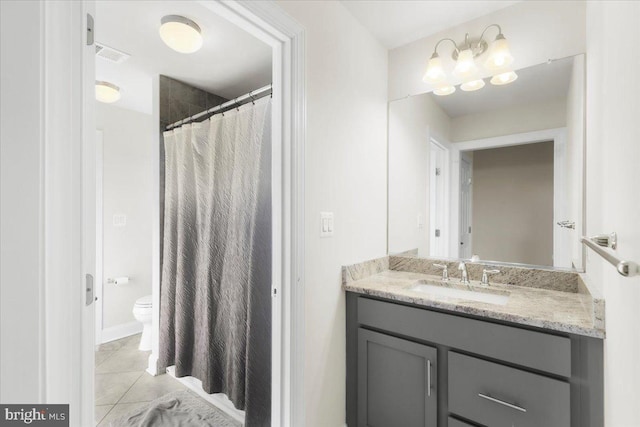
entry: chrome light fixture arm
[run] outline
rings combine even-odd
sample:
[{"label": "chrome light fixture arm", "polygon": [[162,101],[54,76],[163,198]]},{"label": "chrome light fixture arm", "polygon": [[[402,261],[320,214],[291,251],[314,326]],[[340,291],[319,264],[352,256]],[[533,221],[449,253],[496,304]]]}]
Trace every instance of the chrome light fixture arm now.
[{"label": "chrome light fixture arm", "polygon": [[433,54],[432,55],[432,59],[434,56],[438,56],[438,54],[437,50],[440,44],[441,43],[445,41],[450,41],[454,46],[455,52],[459,52],[459,48],[457,44],[453,39],[449,38],[444,38],[440,40],[439,40],[436,45],[435,45]]},{"label": "chrome light fixture arm", "polygon": [[500,25],[496,24],[492,24],[488,26],[487,26],[482,32],[480,37],[478,41],[478,48],[484,39],[484,36],[487,31],[488,30],[493,27],[497,27],[498,31],[497,39],[504,38]]}]

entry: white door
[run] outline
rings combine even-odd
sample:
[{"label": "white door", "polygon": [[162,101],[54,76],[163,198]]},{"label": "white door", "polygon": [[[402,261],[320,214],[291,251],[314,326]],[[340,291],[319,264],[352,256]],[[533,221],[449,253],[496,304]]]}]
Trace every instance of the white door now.
[{"label": "white door", "polygon": [[467,259],[471,258],[472,254],[472,229],[471,225],[472,219],[472,163],[471,158],[463,153],[461,153],[460,172],[460,225],[459,238],[460,242],[459,254],[460,258]]},{"label": "white door", "polygon": [[429,238],[430,246],[430,256],[445,256],[445,242],[448,237],[444,224],[446,208],[445,203],[445,178],[446,174],[445,165],[445,150],[432,139],[430,146],[430,172],[429,176],[430,182],[429,194],[430,230]]}]

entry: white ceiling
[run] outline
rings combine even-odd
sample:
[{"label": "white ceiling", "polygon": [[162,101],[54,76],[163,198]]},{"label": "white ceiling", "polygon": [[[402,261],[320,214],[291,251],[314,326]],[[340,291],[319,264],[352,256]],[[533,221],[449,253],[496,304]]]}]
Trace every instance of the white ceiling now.
[{"label": "white ceiling", "polygon": [[517,70],[518,79],[510,84],[501,86],[494,86],[489,83],[489,79],[485,79],[486,86],[478,91],[470,92],[464,92],[458,88],[454,94],[447,96],[438,96],[431,93],[421,96],[429,96],[452,118],[476,113],[500,110],[519,105],[540,103],[566,97],[569,86],[573,64],[573,56],[555,61]]},{"label": "white ceiling", "polygon": [[[129,59],[119,65],[96,57],[96,80],[106,80],[121,87],[122,98],[113,105],[150,114],[152,110],[152,78],[160,73],[229,99],[271,83],[271,48],[265,44],[195,1],[112,1],[96,1],[96,41],[131,55]],[[203,48],[192,54],[182,54],[174,51],[163,43],[158,34],[161,17],[171,14],[181,15],[193,20],[200,26],[204,40]]]},{"label": "white ceiling", "polygon": [[387,48],[392,49],[488,14],[516,3],[518,1],[498,0],[489,1],[481,0],[408,0],[342,0],[342,4]]}]

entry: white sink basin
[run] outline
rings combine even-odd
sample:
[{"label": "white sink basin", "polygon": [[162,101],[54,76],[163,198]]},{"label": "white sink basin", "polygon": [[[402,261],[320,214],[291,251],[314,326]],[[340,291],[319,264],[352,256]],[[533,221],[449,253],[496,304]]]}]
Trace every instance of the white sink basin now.
[{"label": "white sink basin", "polygon": [[449,287],[418,282],[409,289],[415,291],[435,296],[440,296],[454,298],[464,300],[468,300],[491,304],[498,305],[507,305],[510,296],[504,294],[478,291]]}]

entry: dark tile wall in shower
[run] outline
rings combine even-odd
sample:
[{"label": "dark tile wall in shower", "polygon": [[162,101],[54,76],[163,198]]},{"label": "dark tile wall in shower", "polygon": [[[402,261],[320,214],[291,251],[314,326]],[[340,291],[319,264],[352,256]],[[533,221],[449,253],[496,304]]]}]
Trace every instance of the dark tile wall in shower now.
[{"label": "dark tile wall in shower", "polygon": [[221,104],[229,100],[222,97],[194,87],[175,79],[166,76],[160,75],[159,84],[160,114],[160,209],[160,255],[162,261],[164,214],[165,182],[165,157],[163,133],[168,125],[193,115],[210,108]]}]

